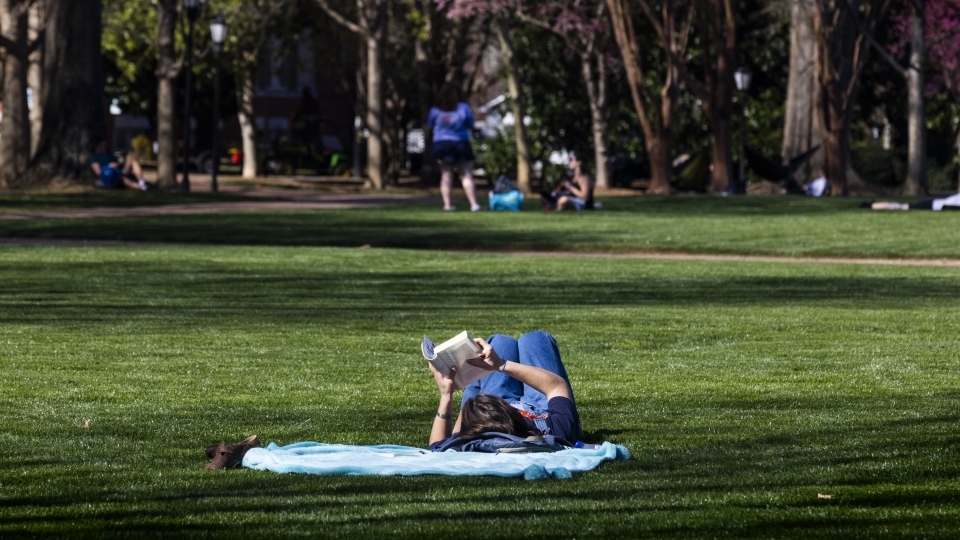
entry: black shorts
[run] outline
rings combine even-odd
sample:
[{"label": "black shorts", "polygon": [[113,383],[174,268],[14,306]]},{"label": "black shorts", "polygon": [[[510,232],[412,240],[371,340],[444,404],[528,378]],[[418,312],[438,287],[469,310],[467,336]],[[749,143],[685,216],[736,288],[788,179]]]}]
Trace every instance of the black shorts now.
[{"label": "black shorts", "polygon": [[439,161],[446,163],[455,163],[473,161],[475,158],[470,141],[434,141],[433,146],[433,155]]},{"label": "black shorts", "polygon": [[914,203],[909,203],[909,210],[933,210],[933,204],[936,199],[930,198]]}]

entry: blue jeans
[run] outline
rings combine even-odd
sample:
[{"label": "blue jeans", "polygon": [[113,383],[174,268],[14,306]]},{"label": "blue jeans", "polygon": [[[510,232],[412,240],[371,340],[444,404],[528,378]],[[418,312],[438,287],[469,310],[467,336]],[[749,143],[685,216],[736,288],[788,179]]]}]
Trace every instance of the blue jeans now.
[{"label": "blue jeans", "polygon": [[[569,379],[561,360],[556,341],[548,332],[536,331],[521,336],[518,340],[508,336],[497,334],[490,337],[488,341],[494,350],[502,360],[533,366],[545,369],[562,377],[570,388]],[[548,400],[543,393],[503,373],[494,372],[464,388],[461,404],[481,393],[500,397],[512,405],[520,404],[529,412],[536,414],[546,413]]]}]

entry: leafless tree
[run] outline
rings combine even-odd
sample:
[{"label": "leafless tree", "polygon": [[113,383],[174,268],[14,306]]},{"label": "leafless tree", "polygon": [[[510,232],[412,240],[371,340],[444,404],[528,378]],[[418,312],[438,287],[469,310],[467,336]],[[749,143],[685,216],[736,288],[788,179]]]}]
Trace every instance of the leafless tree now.
[{"label": "leafless tree", "polygon": [[386,34],[388,0],[356,0],[357,17],[355,21],[349,19],[331,5],[330,0],[316,0],[320,7],[335,21],[357,35],[362,41],[366,50],[365,60],[366,78],[365,89],[366,93],[365,124],[370,133],[367,142],[367,174],[372,188],[384,189],[384,168],[383,125],[384,87],[382,59],[384,41]]},{"label": "leafless tree", "polygon": [[817,44],[812,22],[813,0],[789,0],[790,34],[790,54],[782,150],[781,154],[788,158],[793,158],[817,146],[821,147],[799,171],[797,180],[804,183],[812,179],[812,174],[818,169],[823,167],[824,153],[822,146],[822,135],[818,125],[816,110],[817,80],[816,76],[817,56]]},{"label": "leafless tree", "polygon": [[75,179],[90,174],[88,159],[94,144],[105,137],[104,114],[104,74],[101,47],[101,24],[102,5],[100,0],[47,0],[44,11],[43,58],[42,86],[38,95],[34,95],[43,111],[42,124],[34,157],[31,162],[29,181],[44,182],[56,177]]},{"label": "leafless tree", "polygon": [[891,0],[848,2],[844,0],[814,0],[813,26],[817,41],[817,78],[818,84],[817,107],[818,118],[826,153],[826,173],[834,195],[848,195],[847,173],[850,153],[849,131],[857,86],[868,57],[869,47],[867,36],[872,34],[878,21],[888,8]]},{"label": "leafless tree", "polygon": [[30,30],[30,15],[33,7],[33,0],[0,0],[0,44],[6,51],[3,92],[4,118],[0,140],[0,187],[10,187],[20,182],[28,167],[31,155],[31,129],[27,98],[28,76],[31,55],[40,47],[42,36]]},{"label": "leafless tree", "polygon": [[[664,57],[666,65],[662,81],[650,81],[642,61],[641,45],[638,41],[627,0],[606,0],[615,37],[624,62],[626,77],[634,106],[644,134],[646,148],[650,159],[651,181],[647,192],[657,194],[670,193],[670,157],[674,123],[680,99],[680,61],[686,54],[692,26],[692,17],[688,16],[678,24],[677,19],[677,6],[669,2],[661,2],[658,14],[646,0],[636,0],[644,14],[654,27],[665,53]],[[655,92],[657,82],[661,91]]]},{"label": "leafless tree", "polygon": [[157,186],[163,190],[173,190],[177,188],[176,171],[176,153],[175,114],[176,80],[182,68],[182,62],[178,61],[175,45],[176,29],[179,7],[181,3],[177,0],[157,0],[154,5],[157,13],[158,31],[157,48],[159,53],[156,74],[158,82],[157,97],[157,141],[158,145],[157,166]]}]

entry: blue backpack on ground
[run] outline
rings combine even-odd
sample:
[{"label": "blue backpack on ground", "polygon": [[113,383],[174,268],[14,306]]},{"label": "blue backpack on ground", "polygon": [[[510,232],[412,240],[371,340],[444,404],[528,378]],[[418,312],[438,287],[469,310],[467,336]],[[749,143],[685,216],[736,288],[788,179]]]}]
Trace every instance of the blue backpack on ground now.
[{"label": "blue backpack on ground", "polygon": [[495,211],[511,211],[515,212],[520,211],[524,198],[523,193],[518,190],[500,194],[490,191],[489,198],[489,209]]},{"label": "blue backpack on ground", "polygon": [[489,195],[489,206],[490,210],[499,211],[520,211],[524,198],[517,185],[504,175],[498,177],[493,190]]}]

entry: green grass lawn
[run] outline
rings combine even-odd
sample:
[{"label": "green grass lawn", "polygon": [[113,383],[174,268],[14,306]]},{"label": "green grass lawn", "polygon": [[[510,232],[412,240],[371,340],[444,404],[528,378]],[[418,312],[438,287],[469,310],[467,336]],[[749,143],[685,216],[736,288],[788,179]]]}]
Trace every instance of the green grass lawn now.
[{"label": "green grass lawn", "polygon": [[[953,537],[960,526],[960,378],[956,363],[960,337],[958,269],[837,265],[540,258],[404,250],[313,247],[128,245],[115,247],[0,246],[0,441],[0,536],[55,534],[67,536],[129,536],[512,537]],[[203,445],[257,433],[265,441],[424,445],[436,404],[436,390],[417,348],[423,332],[441,340],[459,331],[519,334],[539,327],[555,333],[571,376],[589,440],[624,443],[635,457],[566,480],[430,477],[314,477],[243,470],[204,471]],[[344,243],[374,238],[373,223],[396,225],[382,237],[432,240],[528,233],[537,243],[573,231],[570,249],[615,248],[623,234],[637,247],[640,239],[678,227],[680,238],[719,252],[750,240],[704,226],[712,222],[756,234],[756,253],[806,253],[817,251],[799,234],[807,223],[889,225],[907,256],[956,255],[956,214],[867,215],[849,211],[833,202],[784,214],[746,208],[733,214],[711,211],[708,202],[696,230],[668,208],[633,216],[612,204],[602,214],[446,215],[427,209],[229,216],[224,222],[176,219],[151,223],[186,234],[188,224],[223,223],[224,242],[251,239],[325,244],[332,234]],[[95,231],[94,221],[2,223],[4,234]],[[841,243],[828,231],[822,237],[828,252],[897,254],[880,234],[864,238],[860,247]],[[118,220],[122,234],[147,235],[149,220]],[[780,232],[796,230],[780,248],[762,232],[771,221]],[[946,234],[917,248],[906,240]],[[219,241],[198,232],[190,240]]]},{"label": "green grass lawn", "polygon": [[401,247],[476,250],[563,250],[616,252],[661,251],[802,256],[960,258],[960,212],[874,212],[857,208],[859,200],[753,196],[721,198],[693,197],[637,197],[604,199],[604,208],[595,212],[541,212],[538,201],[528,201],[527,211],[517,213],[463,212],[445,213],[433,206],[395,206],[371,209],[193,215],[87,219],[0,220],[0,237],[39,238],[68,238],[226,244]]},{"label": "green grass lawn", "polygon": [[61,210],[83,208],[158,206],[158,205],[261,200],[237,194],[194,192],[186,194],[157,191],[145,193],[136,190],[124,189],[115,190],[98,190],[52,193],[40,191],[16,192],[0,192],[0,215],[6,212]]}]

